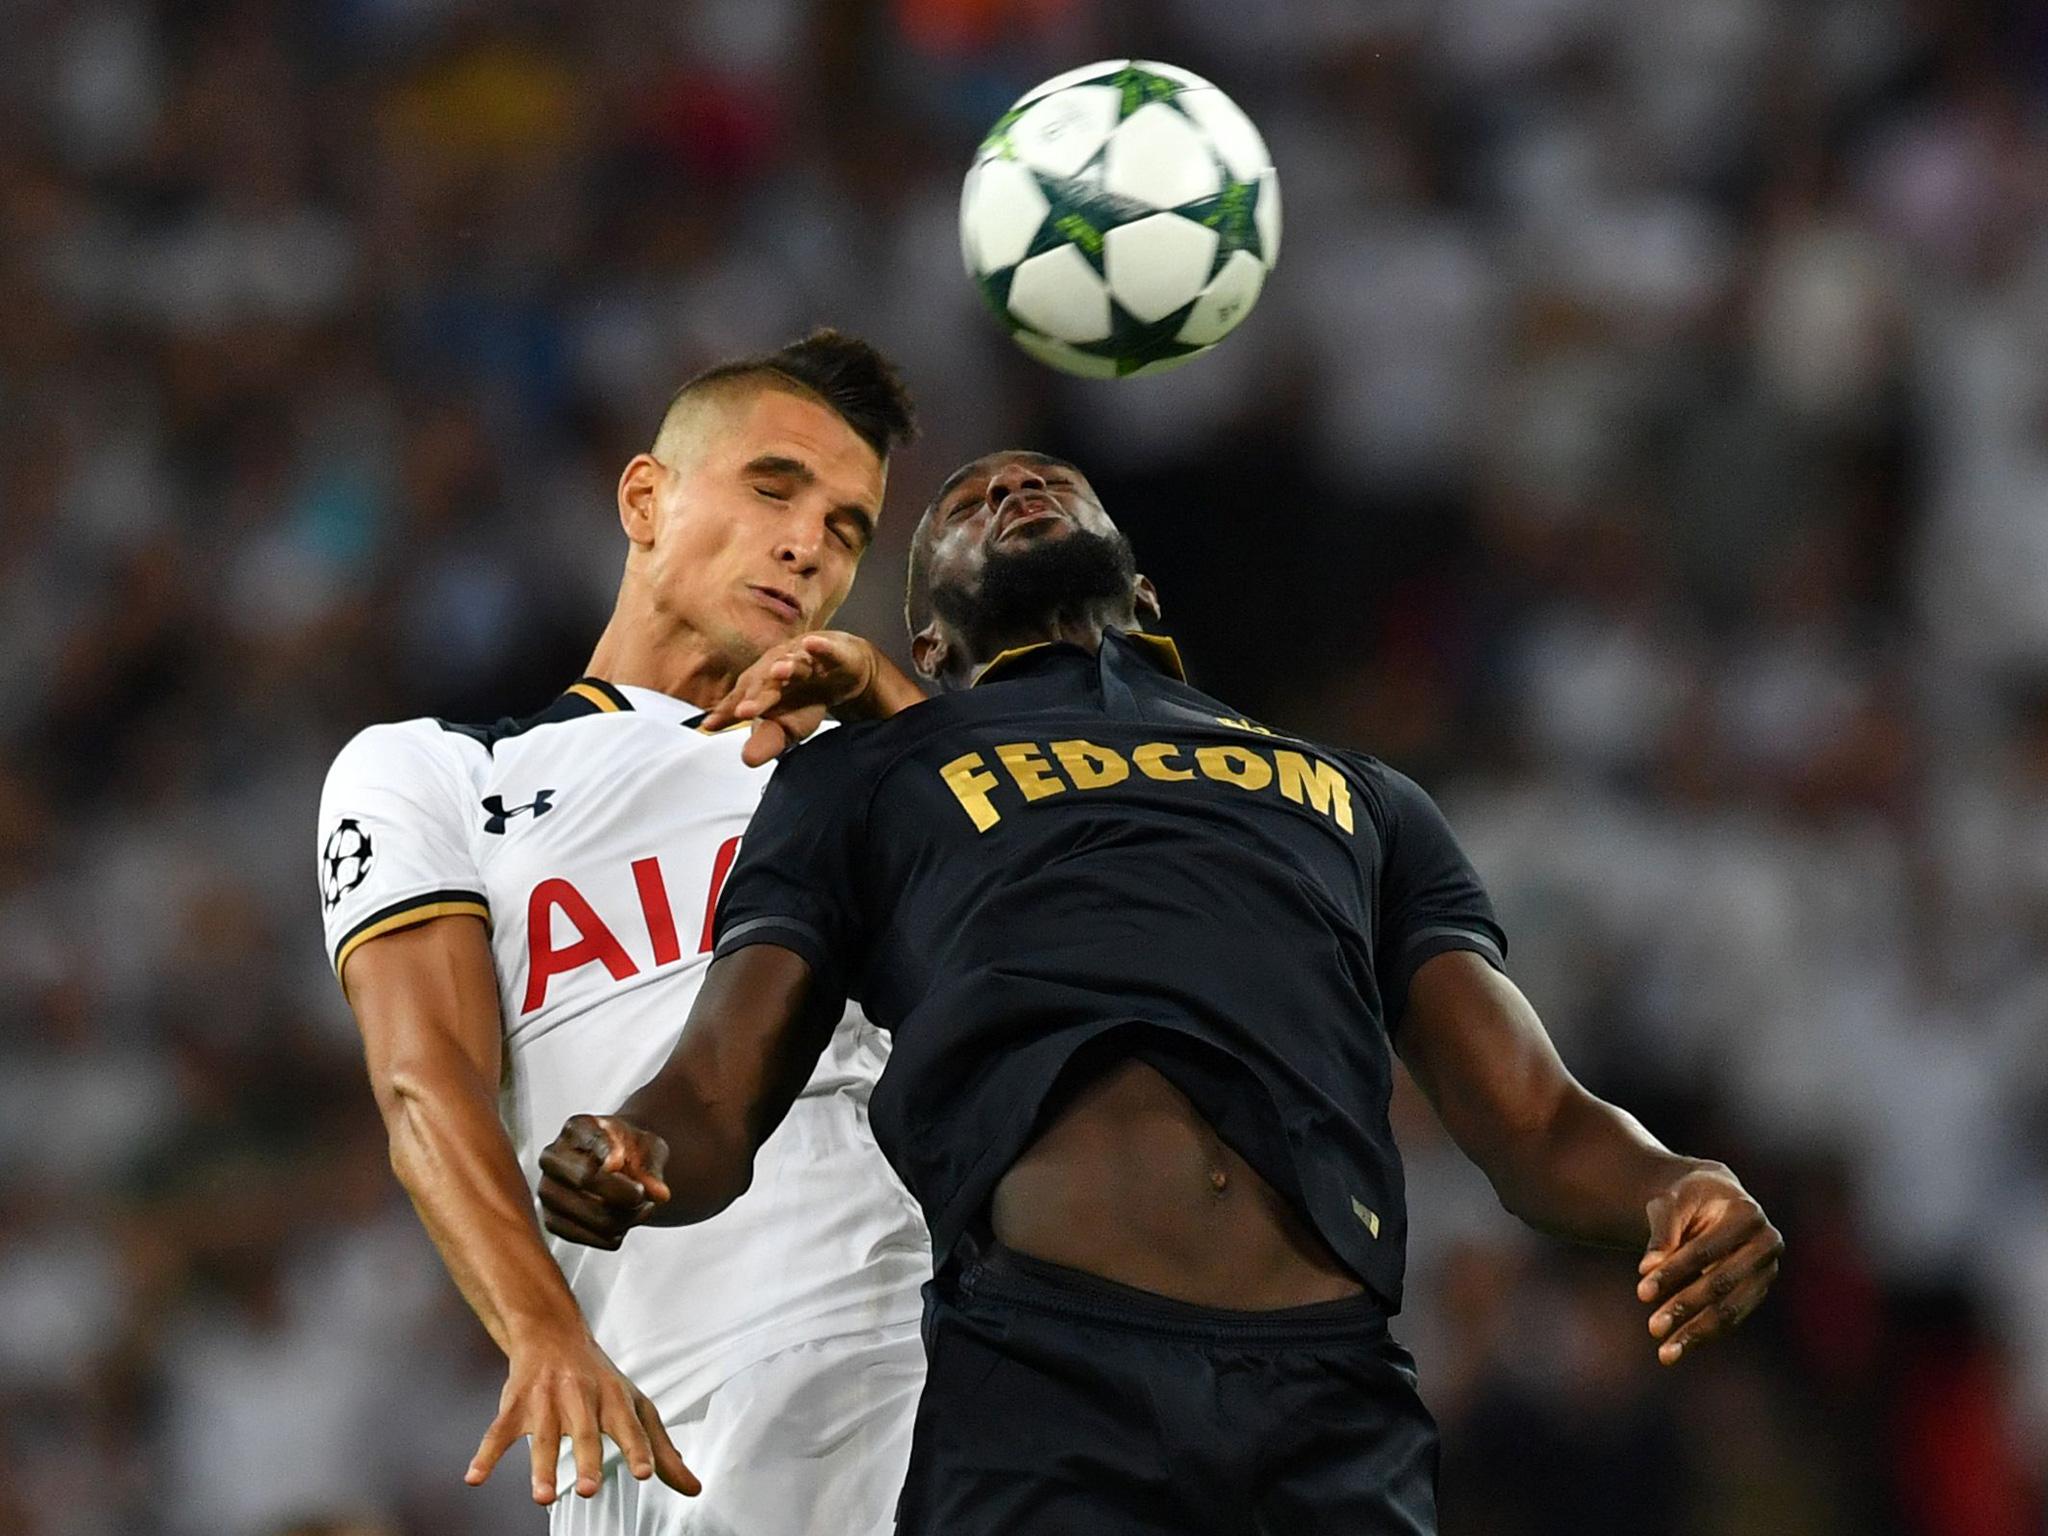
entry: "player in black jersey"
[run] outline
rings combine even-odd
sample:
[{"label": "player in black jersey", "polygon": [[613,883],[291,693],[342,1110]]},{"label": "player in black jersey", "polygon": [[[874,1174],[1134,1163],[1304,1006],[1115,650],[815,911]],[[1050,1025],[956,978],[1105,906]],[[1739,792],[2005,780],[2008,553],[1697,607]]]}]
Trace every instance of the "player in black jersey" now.
[{"label": "player in black jersey", "polygon": [[[884,723],[849,727],[792,753],[776,774],[719,906],[717,956],[674,1057],[615,1116],[575,1118],[543,1158],[546,1221],[561,1236],[611,1243],[634,1224],[702,1221],[735,1198],[849,993],[895,1036],[871,1109],[876,1135],[930,1220],[939,1274],[926,1294],[929,1374],[898,1524],[903,1532],[1425,1532],[1434,1529],[1435,1431],[1385,1319],[1400,1307],[1405,1223],[1400,1161],[1385,1117],[1395,1050],[1511,1211],[1544,1231],[1642,1252],[1637,1290],[1667,1365],[1747,1315],[1775,1276],[1782,1240],[1726,1166],[1676,1155],[1571,1078],[1505,967],[1505,941],[1481,886],[1428,795],[1385,765],[1269,730],[1187,684],[1170,641],[1141,632],[1158,601],[1082,474],[1062,461],[1015,451],[976,461],[949,478],[915,538],[908,603],[918,668],[947,692]],[[738,717],[803,690],[787,657],[741,684]]]}]

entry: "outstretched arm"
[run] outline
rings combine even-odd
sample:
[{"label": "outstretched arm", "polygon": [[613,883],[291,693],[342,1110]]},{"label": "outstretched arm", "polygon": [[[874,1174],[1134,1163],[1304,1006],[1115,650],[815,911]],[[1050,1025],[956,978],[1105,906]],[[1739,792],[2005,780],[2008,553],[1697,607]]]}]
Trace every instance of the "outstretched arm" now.
[{"label": "outstretched arm", "polygon": [[497,1110],[502,1027],[489,941],[479,918],[446,916],[370,940],[348,958],[344,980],[363,1035],[371,1083],[388,1132],[392,1166],[464,1297],[508,1359],[508,1376],[499,1409],[468,1469],[467,1481],[480,1484],[516,1439],[531,1436],[532,1497],[542,1505],[555,1501],[559,1435],[572,1438],[579,1494],[595,1495],[600,1479],[603,1435],[616,1441],[636,1479],[656,1474],[683,1493],[698,1491],[648,1399],[621,1374],[596,1344],[535,1222],[531,1197]]},{"label": "outstretched arm", "polygon": [[1532,1006],[1513,983],[1471,952],[1437,954],[1416,970],[1396,1042],[1402,1058],[1458,1145],[1488,1175],[1505,1209],[1540,1230],[1584,1242],[1643,1250],[1637,1297],[1654,1308],[1648,1324],[1663,1364],[1674,1364],[1691,1348],[1738,1323],[1761,1302],[1776,1273],[1784,1242],[1755,1201],[1725,1165],[1671,1153],[1628,1113],[1590,1094],[1566,1070]]},{"label": "outstretched arm", "polygon": [[545,1224],[558,1237],[615,1250],[635,1225],[690,1225],[715,1215],[744,1193],[752,1179],[754,1154],[788,1112],[830,1039],[839,1012],[814,998],[810,964],[792,950],[758,943],[717,959],[711,964],[680,1040],[663,1068],[613,1115],[577,1115],[543,1154],[540,1194]]}]

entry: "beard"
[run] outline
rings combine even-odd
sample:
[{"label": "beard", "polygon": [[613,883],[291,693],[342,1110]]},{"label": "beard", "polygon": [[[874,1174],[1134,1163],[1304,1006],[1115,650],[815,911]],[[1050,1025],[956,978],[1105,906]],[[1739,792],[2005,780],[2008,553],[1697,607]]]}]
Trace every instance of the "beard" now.
[{"label": "beard", "polygon": [[1013,549],[998,545],[985,558],[979,592],[966,592],[956,588],[935,588],[930,596],[935,611],[982,655],[990,654],[1011,637],[1036,634],[1061,617],[1095,618],[1106,624],[1132,624],[1136,568],[1133,548],[1121,532],[1102,534],[1075,527],[1063,536],[1036,539]]}]

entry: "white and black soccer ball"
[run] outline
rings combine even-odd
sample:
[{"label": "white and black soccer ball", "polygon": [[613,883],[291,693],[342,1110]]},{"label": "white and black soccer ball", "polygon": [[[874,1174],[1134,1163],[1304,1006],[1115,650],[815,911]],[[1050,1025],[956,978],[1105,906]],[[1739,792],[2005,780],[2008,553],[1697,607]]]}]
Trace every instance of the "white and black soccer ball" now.
[{"label": "white and black soccer ball", "polygon": [[332,909],[349,892],[361,884],[369,872],[374,856],[371,838],[353,818],[341,818],[324,844],[322,859],[322,894],[325,907]]},{"label": "white and black soccer ball", "polygon": [[1279,252],[1281,221],[1278,179],[1262,137],[1250,120],[1223,92],[1190,71],[1148,60],[1108,60],[1061,74],[1025,94],[1000,118],[979,147],[963,188],[960,225],[967,271],[1019,346],[1054,367],[1087,377],[1115,378],[1172,368],[1216,344],[1249,313]]}]

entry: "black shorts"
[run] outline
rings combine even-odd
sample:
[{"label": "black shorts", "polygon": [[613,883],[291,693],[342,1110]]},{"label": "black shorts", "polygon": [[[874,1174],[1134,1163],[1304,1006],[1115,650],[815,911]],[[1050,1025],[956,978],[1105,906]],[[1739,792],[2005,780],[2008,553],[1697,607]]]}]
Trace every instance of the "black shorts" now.
[{"label": "black shorts", "polygon": [[898,1536],[1221,1536],[1425,1536],[1436,1529],[1437,1427],[1417,1395],[1413,1360],[1387,1333],[1384,1315],[1369,1296],[1271,1312],[1222,1311],[1182,1304],[999,1249],[960,1262],[926,1287],[925,1336],[929,1363],[898,1520]]}]

